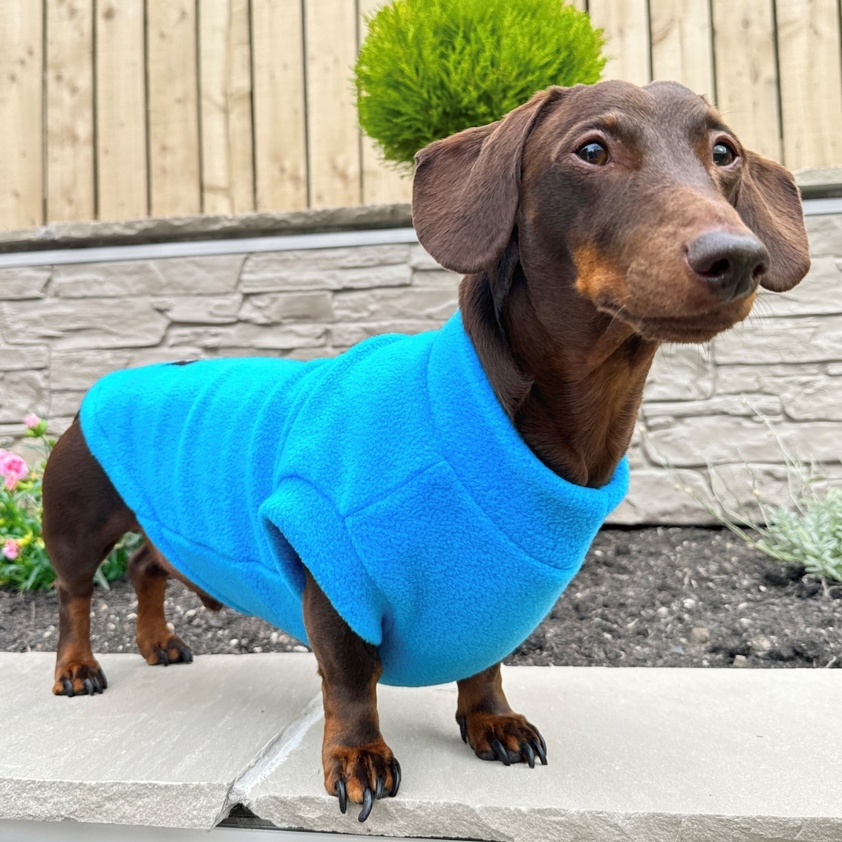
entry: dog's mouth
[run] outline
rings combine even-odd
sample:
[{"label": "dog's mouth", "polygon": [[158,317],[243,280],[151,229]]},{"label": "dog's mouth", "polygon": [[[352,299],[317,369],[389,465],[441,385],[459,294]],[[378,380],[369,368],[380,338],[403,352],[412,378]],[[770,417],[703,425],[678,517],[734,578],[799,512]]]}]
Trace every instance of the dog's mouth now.
[{"label": "dog's mouth", "polygon": [[684,316],[667,316],[637,315],[630,312],[621,305],[602,301],[597,307],[603,312],[628,324],[640,336],[649,341],[684,343],[700,343],[710,341],[718,334],[746,318],[751,308],[750,303],[742,302],[736,307],[732,304],[703,313]]}]

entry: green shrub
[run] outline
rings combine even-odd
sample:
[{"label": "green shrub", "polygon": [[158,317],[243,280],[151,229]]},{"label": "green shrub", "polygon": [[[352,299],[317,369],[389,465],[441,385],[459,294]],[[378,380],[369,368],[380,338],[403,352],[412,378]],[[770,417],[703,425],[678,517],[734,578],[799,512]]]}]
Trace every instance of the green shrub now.
[{"label": "green shrub", "polygon": [[[46,434],[47,422],[33,415],[28,415],[25,420],[27,438],[32,439],[36,451],[32,465],[19,455],[0,449],[0,587],[9,587],[16,590],[35,590],[50,588],[56,577],[46,552],[41,529],[42,504],[41,487],[46,459],[55,441]],[[129,555],[140,542],[140,536],[128,535],[119,543],[97,571],[96,581],[107,589],[107,582],[124,575]]]},{"label": "green shrub", "polygon": [[416,152],[430,142],[472,126],[493,122],[547,86],[597,82],[604,66],[602,30],[594,29],[587,15],[557,0],[397,0],[377,11],[369,20],[369,31],[359,53],[355,71],[359,118],[362,129],[380,145],[386,160],[411,165]]},{"label": "green shrub", "polygon": [[[740,497],[726,488],[726,495],[715,493],[713,499],[706,498],[687,485],[683,490],[723,525],[751,546],[772,558],[785,563],[801,565],[807,574],[824,581],[842,582],[842,487],[830,484],[825,477],[817,474],[814,466],[805,464],[794,457],[778,437],[769,421],[758,413],[775,439],[783,457],[786,470],[790,506],[773,505],[765,501],[756,475],[752,472],[752,489],[757,508],[756,513],[740,502]],[[711,476],[716,474],[715,466],[707,465]]]},{"label": "green shrub", "polygon": [[842,582],[842,489],[830,487],[823,494],[812,490],[802,495],[795,510],[777,506],[766,511],[767,524],[759,527],[759,540],[754,543],[760,550],[782,561],[803,565],[806,572],[818,578]]}]

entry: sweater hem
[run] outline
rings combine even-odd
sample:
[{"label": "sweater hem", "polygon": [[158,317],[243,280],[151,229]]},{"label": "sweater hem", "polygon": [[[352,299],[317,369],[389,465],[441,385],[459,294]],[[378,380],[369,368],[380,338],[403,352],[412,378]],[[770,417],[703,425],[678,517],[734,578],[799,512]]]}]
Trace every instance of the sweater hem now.
[{"label": "sweater hem", "polygon": [[380,646],[383,639],[383,627],[388,608],[386,601],[371,579],[348,534],[344,518],[338,513],[334,504],[308,481],[298,476],[291,476],[282,480],[275,491],[260,508],[260,514],[275,550],[278,564],[294,580],[300,580],[303,592],[302,568],[306,567],[338,613],[358,636],[371,645]]}]

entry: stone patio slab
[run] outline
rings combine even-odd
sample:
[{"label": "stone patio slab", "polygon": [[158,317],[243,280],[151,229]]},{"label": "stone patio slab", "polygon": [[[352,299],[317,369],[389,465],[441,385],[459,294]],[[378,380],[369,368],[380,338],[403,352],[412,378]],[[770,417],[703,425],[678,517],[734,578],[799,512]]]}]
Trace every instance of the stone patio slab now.
[{"label": "stone patio slab", "polygon": [[[836,670],[744,670],[529,668],[505,669],[504,680],[510,703],[538,726],[547,740],[550,765],[534,768],[479,762],[461,741],[455,721],[456,691],[452,685],[422,690],[383,687],[379,691],[382,730],[402,765],[404,779],[399,797],[378,802],[365,827],[377,834],[558,842],[621,840],[625,842],[760,840],[842,840],[842,756],[838,749],[842,735],[842,681]],[[312,729],[285,762],[241,795],[255,813],[279,826],[348,832],[347,817],[323,807],[318,756],[320,730]]]},{"label": "stone patio slab", "polygon": [[840,842],[842,835],[842,681],[836,670],[745,670],[513,668],[504,671],[509,700],[541,729],[548,742],[550,765],[534,769],[481,762],[462,744],[454,718],[456,687],[380,688],[381,721],[385,737],[402,763],[404,777],[399,798],[379,801],[366,825],[357,824],[355,808],[343,817],[323,789],[320,756],[322,721],[315,663],[310,655],[202,656],[193,665],[150,669],[136,656],[104,656],[110,687],[103,697],[66,700],[49,695],[52,655],[0,653],[0,713],[6,726],[0,736],[0,819],[57,819],[175,827],[210,828],[237,802],[281,828],[408,837],[441,837],[540,842],[744,842]]},{"label": "stone patio slab", "polygon": [[295,657],[262,661],[227,654],[197,659],[193,664],[151,668],[137,655],[103,655],[100,660],[110,685],[103,695],[69,698],[52,696],[51,687],[55,656],[49,653],[5,654],[0,654],[0,803],[0,819],[61,820],[211,829],[222,817],[231,784],[320,693],[313,659]]}]

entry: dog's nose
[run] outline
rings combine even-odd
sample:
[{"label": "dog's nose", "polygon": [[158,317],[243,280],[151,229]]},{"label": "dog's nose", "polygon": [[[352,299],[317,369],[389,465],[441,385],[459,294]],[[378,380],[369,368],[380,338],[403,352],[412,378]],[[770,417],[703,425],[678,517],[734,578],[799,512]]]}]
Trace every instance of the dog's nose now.
[{"label": "dog's nose", "polygon": [[746,297],[756,289],[761,275],[768,269],[769,257],[766,247],[752,235],[733,234],[726,231],[716,230],[701,235],[689,244],[687,256],[690,267],[699,278],[709,285],[718,297],[726,301]]}]

